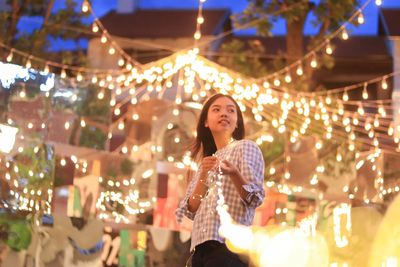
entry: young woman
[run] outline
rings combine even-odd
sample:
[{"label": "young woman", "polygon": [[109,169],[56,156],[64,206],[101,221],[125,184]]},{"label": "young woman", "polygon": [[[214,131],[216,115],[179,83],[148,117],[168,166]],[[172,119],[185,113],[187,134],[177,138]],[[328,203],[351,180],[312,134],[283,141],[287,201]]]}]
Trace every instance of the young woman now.
[{"label": "young woman", "polygon": [[191,243],[192,267],[223,267],[248,266],[238,256],[227,249],[224,238],[219,235],[220,219],[216,209],[219,197],[216,188],[216,177],[217,173],[223,174],[221,186],[224,201],[228,206],[228,211],[235,223],[250,226],[254,217],[255,208],[262,204],[265,195],[263,187],[264,173],[264,161],[261,151],[254,142],[244,139],[244,129],[243,116],[238,105],[231,96],[220,94],[215,94],[206,101],[201,112],[197,127],[197,135],[192,151],[192,158],[200,163],[198,170],[190,181],[185,197],[180,203],[175,215],[179,223],[185,215],[190,219],[194,220]]}]

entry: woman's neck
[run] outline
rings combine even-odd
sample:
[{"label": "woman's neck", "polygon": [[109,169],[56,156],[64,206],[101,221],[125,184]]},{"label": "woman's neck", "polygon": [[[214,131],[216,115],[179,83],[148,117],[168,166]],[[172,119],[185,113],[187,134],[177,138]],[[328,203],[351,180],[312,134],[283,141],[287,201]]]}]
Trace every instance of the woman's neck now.
[{"label": "woman's neck", "polygon": [[216,145],[217,149],[218,150],[223,148],[229,144],[230,144],[232,139],[231,135],[221,134],[213,134],[214,141]]}]

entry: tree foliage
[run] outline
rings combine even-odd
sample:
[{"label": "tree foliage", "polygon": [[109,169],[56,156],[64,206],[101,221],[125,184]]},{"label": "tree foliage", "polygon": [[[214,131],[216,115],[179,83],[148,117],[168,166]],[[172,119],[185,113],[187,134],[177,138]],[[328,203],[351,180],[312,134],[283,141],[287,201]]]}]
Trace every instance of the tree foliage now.
[{"label": "tree foliage", "polygon": [[[60,56],[49,51],[51,39],[73,40],[77,43],[83,34],[76,29],[87,30],[89,25],[82,22],[82,18],[88,16],[79,11],[79,2],[75,0],[65,0],[63,8],[58,9],[54,8],[55,0],[5,0],[6,8],[0,11],[0,38],[1,42],[8,46],[42,58],[58,61],[62,58],[63,63],[81,65],[85,63],[85,54],[83,49],[78,50],[74,58],[72,53],[60,51]],[[28,24],[35,29],[28,33],[24,28],[19,26],[21,23]],[[27,59],[23,58],[16,58],[12,61],[22,64]],[[3,58],[7,55],[9,51],[3,51]]]},{"label": "tree foliage", "polygon": [[[257,67],[258,71],[254,72],[253,65],[257,66],[265,63],[260,53],[260,47],[255,50],[253,46],[240,45],[240,40],[234,40],[222,47],[222,52],[235,53],[234,59],[228,60],[220,57],[219,62],[224,65],[241,71],[245,74],[252,73],[256,77],[277,71],[284,66],[297,61],[303,57],[306,52],[311,50],[315,45],[323,41],[324,37],[339,28],[341,24],[351,17],[359,3],[359,0],[345,0],[341,1],[333,0],[312,1],[306,0],[248,0],[249,4],[243,12],[233,15],[234,25],[241,28],[251,28],[255,27],[259,36],[271,36],[272,24],[279,19],[284,19],[286,27],[286,47],[283,55],[277,55],[271,64],[265,70]],[[310,80],[313,70],[309,67],[304,66],[305,75],[291,84],[298,90],[311,90],[316,87],[315,83],[310,85]],[[317,30],[317,32],[306,45],[306,37],[304,33],[305,25],[307,19],[311,19],[311,23]],[[332,67],[332,61],[330,57],[324,56],[321,60],[327,67]],[[235,59],[240,57],[240,61]],[[245,64],[246,61],[251,64]],[[252,56],[251,60],[248,55]]]}]

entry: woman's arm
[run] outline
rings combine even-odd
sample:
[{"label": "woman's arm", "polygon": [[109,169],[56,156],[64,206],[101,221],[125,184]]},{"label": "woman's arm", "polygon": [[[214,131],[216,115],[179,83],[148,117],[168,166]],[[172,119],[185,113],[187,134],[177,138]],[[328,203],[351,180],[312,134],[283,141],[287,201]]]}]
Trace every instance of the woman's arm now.
[{"label": "woman's arm", "polygon": [[193,213],[195,213],[200,205],[202,200],[205,196],[207,192],[208,188],[206,185],[206,178],[207,178],[206,174],[204,174],[200,173],[196,186],[188,200],[188,210]]}]

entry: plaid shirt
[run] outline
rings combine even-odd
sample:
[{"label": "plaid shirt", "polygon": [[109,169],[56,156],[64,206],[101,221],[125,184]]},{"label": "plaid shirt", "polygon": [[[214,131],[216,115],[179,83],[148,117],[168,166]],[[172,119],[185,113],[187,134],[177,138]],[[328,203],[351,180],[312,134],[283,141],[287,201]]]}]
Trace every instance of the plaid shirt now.
[{"label": "plaid shirt", "polygon": [[[241,173],[247,184],[243,185],[243,189],[248,192],[246,199],[242,199],[236,189],[233,183],[228,175],[224,175],[222,181],[222,190],[225,202],[229,206],[228,211],[232,218],[236,223],[248,226],[252,224],[256,207],[262,204],[265,194],[263,187],[264,173],[264,163],[263,156],[259,148],[254,142],[248,140],[233,141],[232,143],[216,152],[215,156],[221,160],[225,159],[234,164]],[[219,235],[220,219],[216,210],[218,197],[215,184],[216,176],[216,172],[211,172],[207,179],[209,184],[209,189],[207,194],[202,201],[197,211],[193,213],[188,210],[188,200],[192,193],[196,185],[199,178],[199,172],[197,172],[189,184],[185,197],[180,203],[176,212],[176,217],[179,223],[182,221],[184,215],[194,221],[192,233],[191,247],[191,251],[198,245],[209,240],[216,240],[224,243],[224,239]]]}]

